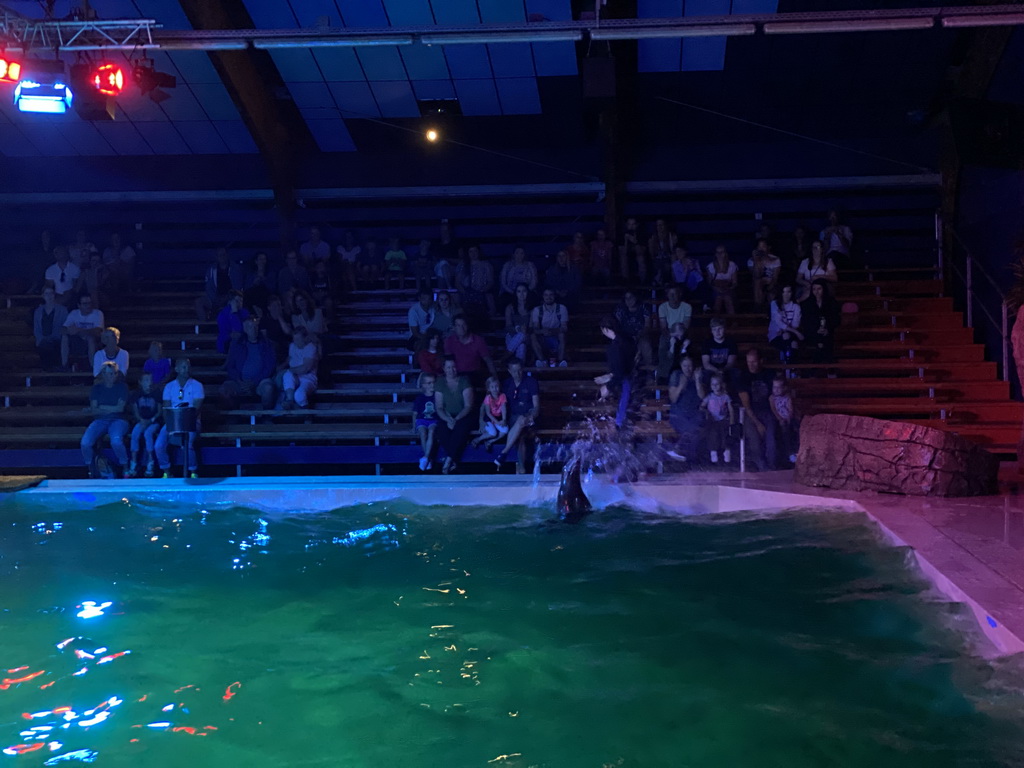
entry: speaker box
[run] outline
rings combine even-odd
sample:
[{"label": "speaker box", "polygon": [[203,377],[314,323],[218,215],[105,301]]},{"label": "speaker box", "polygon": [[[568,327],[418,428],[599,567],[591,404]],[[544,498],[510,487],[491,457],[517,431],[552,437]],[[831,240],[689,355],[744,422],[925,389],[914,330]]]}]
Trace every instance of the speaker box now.
[{"label": "speaker box", "polygon": [[587,57],[582,61],[583,89],[583,97],[590,99],[613,99],[616,94],[616,84],[615,61],[610,57]]}]

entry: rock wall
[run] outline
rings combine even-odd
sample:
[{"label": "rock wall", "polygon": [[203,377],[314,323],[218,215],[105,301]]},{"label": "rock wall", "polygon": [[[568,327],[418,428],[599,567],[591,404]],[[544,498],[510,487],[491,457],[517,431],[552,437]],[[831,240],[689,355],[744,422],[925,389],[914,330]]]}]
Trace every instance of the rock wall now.
[{"label": "rock wall", "polygon": [[935,428],[858,416],[831,414],[820,414],[803,419],[800,432],[800,446],[793,479],[805,485],[855,491],[865,490],[923,496],[966,496],[992,494],[997,490],[998,460],[989,452],[965,439]]}]

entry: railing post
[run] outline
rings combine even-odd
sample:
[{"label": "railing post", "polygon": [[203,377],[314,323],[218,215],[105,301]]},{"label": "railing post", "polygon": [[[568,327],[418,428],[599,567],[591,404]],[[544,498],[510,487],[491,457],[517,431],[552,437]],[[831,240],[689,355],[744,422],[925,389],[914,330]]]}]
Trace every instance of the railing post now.
[{"label": "railing post", "polygon": [[966,268],[965,272],[966,292],[966,301],[967,323],[968,327],[974,328],[973,317],[973,257],[969,251],[966,253]]},{"label": "railing post", "polygon": [[936,261],[938,273],[938,279],[941,285],[945,286],[944,279],[944,248],[943,244],[944,238],[944,229],[941,211],[937,211],[935,215],[935,231],[936,253]]},{"label": "railing post", "polygon": [[1002,379],[1007,382],[1010,382],[1009,359],[1009,333],[1008,306],[1005,300],[1001,303],[1001,321],[1002,327],[1001,331],[1002,349]]}]

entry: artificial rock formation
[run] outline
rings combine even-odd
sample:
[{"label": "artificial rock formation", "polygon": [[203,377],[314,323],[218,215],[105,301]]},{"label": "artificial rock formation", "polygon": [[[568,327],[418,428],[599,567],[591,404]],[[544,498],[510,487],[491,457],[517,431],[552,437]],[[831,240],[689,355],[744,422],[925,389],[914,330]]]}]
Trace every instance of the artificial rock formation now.
[{"label": "artificial rock formation", "polygon": [[804,418],[800,432],[800,447],[794,474],[795,481],[805,485],[855,491],[865,490],[912,495],[937,496],[968,496],[996,493],[998,461],[991,453],[963,438],[935,428],[858,416],[831,414],[821,414]]}]

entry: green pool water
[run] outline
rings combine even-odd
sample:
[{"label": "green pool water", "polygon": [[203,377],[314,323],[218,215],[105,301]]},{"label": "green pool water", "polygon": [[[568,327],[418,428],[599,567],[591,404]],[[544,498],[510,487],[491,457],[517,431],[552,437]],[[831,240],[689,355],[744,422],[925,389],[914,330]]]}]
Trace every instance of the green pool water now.
[{"label": "green pool water", "polygon": [[[548,766],[560,768],[619,766],[951,767],[1024,765],[1018,675],[1014,663],[985,661],[977,654],[964,608],[938,600],[907,564],[905,552],[884,546],[863,517],[811,510],[663,518],[619,508],[603,510],[575,528],[539,528],[546,511],[519,507],[426,509],[391,502],[315,515],[121,504],[70,513],[11,504],[0,508],[0,661],[7,683],[0,685],[0,747],[22,747],[10,765],[78,765],[77,757],[105,766],[204,768],[208,766]],[[86,600],[113,603],[92,619],[78,617]]]}]

